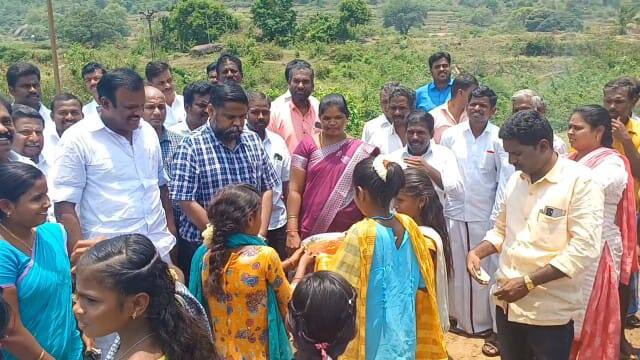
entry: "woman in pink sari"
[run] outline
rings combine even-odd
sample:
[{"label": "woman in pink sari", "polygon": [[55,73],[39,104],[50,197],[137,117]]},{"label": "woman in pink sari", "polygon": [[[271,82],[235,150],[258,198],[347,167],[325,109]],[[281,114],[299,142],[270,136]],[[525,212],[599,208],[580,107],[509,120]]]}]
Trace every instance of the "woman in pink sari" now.
[{"label": "woman in pink sari", "polygon": [[575,109],[569,121],[568,137],[574,152],[569,155],[570,158],[593,169],[594,179],[604,188],[605,200],[602,237],[602,252],[599,260],[586,269],[582,285],[584,311],[574,318],[575,330],[575,338],[572,351],[572,358],[588,359],[617,360],[621,358],[620,347],[624,329],[621,325],[621,310],[618,289],[619,284],[628,284],[632,272],[637,270],[635,235],[636,231],[634,187],[628,160],[622,155],[611,148],[613,142],[609,112],[599,105],[589,105]]},{"label": "woman in pink sari", "polygon": [[353,202],[354,191],[352,183],[353,169],[358,162],[376,153],[377,149],[359,140],[348,137],[345,130],[349,117],[348,107],[343,95],[331,94],[322,98],[319,107],[319,115],[322,131],[303,139],[293,153],[287,205],[288,220],[287,229],[287,247],[291,249],[298,248],[302,239],[315,234],[345,231],[364,217]]}]

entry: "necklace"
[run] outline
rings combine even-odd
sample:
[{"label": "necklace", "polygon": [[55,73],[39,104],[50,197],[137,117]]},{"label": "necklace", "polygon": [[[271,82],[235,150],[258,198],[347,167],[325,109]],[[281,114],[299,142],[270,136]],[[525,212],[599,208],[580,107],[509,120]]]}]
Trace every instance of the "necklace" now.
[{"label": "necklace", "polygon": [[390,220],[394,218],[394,214],[390,214],[387,216],[372,216],[369,218],[376,220]]},{"label": "necklace", "polygon": [[[0,223],[0,227],[5,231],[12,237],[23,245],[31,255],[32,252],[32,246],[30,246],[16,235],[7,228],[3,225],[5,224]],[[33,229],[32,232],[33,234]]]},{"label": "necklace", "polygon": [[138,345],[153,335],[155,334],[153,332],[146,335],[139,340],[131,346],[116,359],[117,360],[121,360],[125,359],[125,355],[126,355]]},{"label": "necklace", "polygon": [[323,132],[320,132],[319,137],[319,141],[321,150],[323,147],[324,149],[323,140]]}]

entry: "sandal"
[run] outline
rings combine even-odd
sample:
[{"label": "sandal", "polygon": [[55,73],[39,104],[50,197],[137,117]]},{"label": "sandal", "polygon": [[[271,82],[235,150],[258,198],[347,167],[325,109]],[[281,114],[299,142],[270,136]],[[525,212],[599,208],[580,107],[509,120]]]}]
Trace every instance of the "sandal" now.
[{"label": "sandal", "polygon": [[625,320],[625,328],[628,329],[632,329],[639,328],[640,326],[640,319],[635,315],[629,315],[631,316],[627,316]]},{"label": "sandal", "polygon": [[486,339],[482,347],[482,354],[488,357],[496,357],[500,355],[500,351],[499,349],[497,340],[491,339]]}]

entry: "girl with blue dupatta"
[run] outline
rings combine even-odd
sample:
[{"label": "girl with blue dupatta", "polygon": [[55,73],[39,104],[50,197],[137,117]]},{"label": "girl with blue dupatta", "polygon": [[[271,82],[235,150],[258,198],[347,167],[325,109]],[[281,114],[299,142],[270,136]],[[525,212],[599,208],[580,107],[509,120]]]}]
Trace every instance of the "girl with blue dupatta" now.
[{"label": "girl with blue dupatta", "polygon": [[295,259],[287,260],[285,264],[281,263],[278,253],[266,244],[263,238],[256,236],[259,232],[261,223],[261,195],[247,184],[229,186],[218,193],[212,201],[207,211],[210,224],[203,234],[205,250],[200,249],[192,264],[191,289],[197,289],[194,294],[207,308],[213,329],[215,347],[221,358],[234,359],[265,359],[292,360],[293,354],[283,322],[292,291],[282,266],[294,266]]},{"label": "girl with blue dupatta", "polygon": [[83,347],[72,309],[72,287],[70,263],[66,245],[67,241],[65,229],[58,223],[46,223],[47,211],[51,205],[47,193],[47,182],[42,172],[32,165],[17,162],[0,165],[0,286],[4,300],[8,303],[13,312],[13,317],[5,336],[0,341],[0,358],[9,359],[27,359],[48,360],[52,359],[81,360]]}]

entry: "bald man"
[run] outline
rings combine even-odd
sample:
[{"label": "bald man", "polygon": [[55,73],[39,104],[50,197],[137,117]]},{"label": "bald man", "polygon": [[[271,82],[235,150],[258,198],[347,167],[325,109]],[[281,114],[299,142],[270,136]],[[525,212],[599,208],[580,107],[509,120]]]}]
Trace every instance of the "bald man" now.
[{"label": "bald man", "polygon": [[[546,118],[547,114],[547,106],[544,100],[536,91],[529,89],[524,89],[516,92],[512,97],[512,113],[524,110],[534,110],[540,113]],[[564,141],[554,133],[553,146],[555,151],[559,154],[567,154],[568,149]]]},{"label": "bald man", "polygon": [[153,127],[157,134],[161,148],[164,168],[170,178],[172,178],[171,165],[173,154],[182,140],[183,136],[168,129],[164,126],[167,113],[167,107],[165,95],[161,91],[154,87],[150,86],[145,86],[145,103],[142,118]]}]

